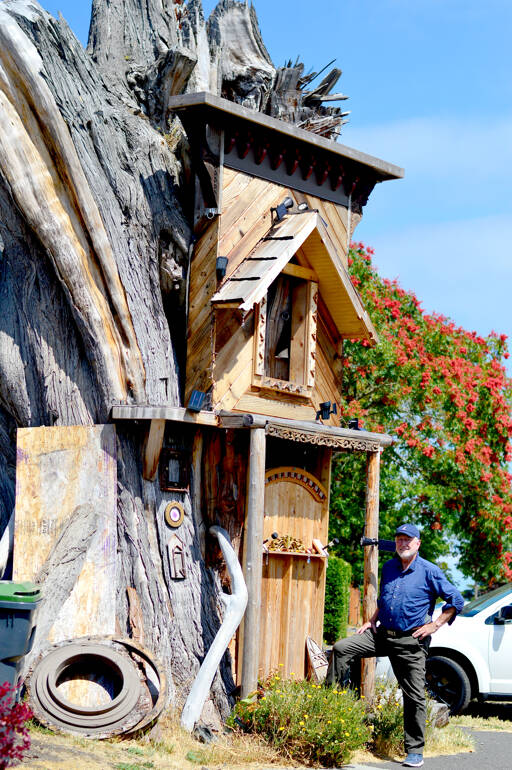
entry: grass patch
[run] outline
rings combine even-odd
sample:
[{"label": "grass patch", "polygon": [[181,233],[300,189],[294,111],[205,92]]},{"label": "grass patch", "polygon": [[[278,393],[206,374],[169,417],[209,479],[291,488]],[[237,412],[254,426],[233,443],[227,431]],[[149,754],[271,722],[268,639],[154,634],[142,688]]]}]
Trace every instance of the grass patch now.
[{"label": "grass patch", "polygon": [[[403,734],[401,700],[397,689],[377,690],[377,696],[371,707],[352,693],[326,688],[301,681],[284,681],[274,678],[273,683],[236,707],[254,716],[239,718],[247,728],[251,720],[263,719],[257,724],[278,739],[272,743],[265,734],[245,732],[237,725],[217,736],[214,743],[207,745],[201,743],[181,728],[178,713],[169,712],[158,722],[158,738],[152,739],[147,735],[137,739],[96,741],[69,735],[57,735],[45,728],[31,725],[39,759],[23,761],[27,770],[39,769],[48,749],[48,757],[62,757],[63,766],[79,770],[103,770],[107,767],[125,770],[194,770],[202,766],[227,770],[257,770],[275,765],[341,766],[340,756],[351,753],[353,761],[365,764],[374,761],[376,756],[397,758],[403,756]],[[463,717],[439,730],[427,725],[426,756],[472,751],[473,745],[470,731],[459,726],[459,722],[468,723],[468,717]],[[481,724],[474,719],[469,725],[481,730]],[[500,724],[496,717],[488,721],[490,725]],[[328,750],[330,759],[325,759]]]},{"label": "grass patch", "polygon": [[153,768],[156,766],[152,762],[148,762],[141,764],[137,764],[120,762],[114,765],[115,770],[144,770],[147,768]]},{"label": "grass patch", "polygon": [[27,723],[27,727],[31,734],[48,735],[54,735],[54,732],[50,729],[41,724],[34,719],[30,719]]},{"label": "grass patch", "polygon": [[471,702],[463,715],[452,717],[452,723],[474,730],[489,731],[499,731],[512,732],[512,703],[508,702]]},{"label": "grass patch", "polygon": [[474,751],[474,740],[470,733],[453,724],[449,723],[446,727],[439,729],[431,729],[428,734],[425,747],[425,756],[433,756],[462,753]]},{"label": "grass patch", "polygon": [[183,757],[192,764],[213,765],[221,765],[225,768],[236,767],[250,768],[252,766],[270,765],[279,763],[283,764],[283,757],[260,737],[256,735],[249,735],[235,730],[216,736],[216,741],[208,745],[201,744],[190,734],[182,729],[180,725],[180,715],[171,711],[160,720],[161,732],[161,740],[154,744],[159,752],[164,752],[169,746],[181,770],[187,765],[183,762]]}]

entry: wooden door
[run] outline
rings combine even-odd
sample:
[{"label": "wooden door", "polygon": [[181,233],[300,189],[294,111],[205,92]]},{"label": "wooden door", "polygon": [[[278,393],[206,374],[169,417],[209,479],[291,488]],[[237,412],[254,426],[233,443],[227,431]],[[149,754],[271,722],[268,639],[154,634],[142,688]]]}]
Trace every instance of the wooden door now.
[{"label": "wooden door", "polygon": [[[264,678],[274,670],[285,676],[295,675],[301,679],[305,674],[305,642],[309,635],[322,645],[326,558],[316,554],[270,553],[263,554],[262,599],[260,641],[259,675]],[[289,535],[300,539],[306,547],[312,549],[312,540],[317,537],[324,545],[327,540],[328,514],[328,493],[319,480],[306,471],[296,467],[281,467],[266,471],[265,483],[264,539],[270,538],[274,531],[280,536]]]}]

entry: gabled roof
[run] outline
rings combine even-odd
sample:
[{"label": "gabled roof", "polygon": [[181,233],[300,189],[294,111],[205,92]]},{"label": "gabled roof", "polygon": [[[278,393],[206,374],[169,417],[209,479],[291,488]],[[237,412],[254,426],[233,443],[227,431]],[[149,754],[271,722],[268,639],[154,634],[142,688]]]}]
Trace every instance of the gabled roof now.
[{"label": "gabled roof", "polygon": [[241,311],[248,311],[265,296],[269,287],[298,250],[302,249],[310,266],[318,276],[319,294],[327,307],[341,337],[346,338],[366,339],[377,342],[377,334],[345,267],[326,236],[326,225],[315,210],[297,214],[289,214],[270,229],[223,284],[212,298],[212,303],[220,305],[226,304],[238,306]]}]

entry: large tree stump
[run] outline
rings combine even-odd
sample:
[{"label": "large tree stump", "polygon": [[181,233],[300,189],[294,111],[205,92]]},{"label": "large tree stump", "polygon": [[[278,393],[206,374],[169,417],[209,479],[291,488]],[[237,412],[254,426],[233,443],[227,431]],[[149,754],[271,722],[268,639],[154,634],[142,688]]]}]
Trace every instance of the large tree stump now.
[{"label": "large tree stump", "polygon": [[[277,72],[266,52],[253,9],[245,3],[223,0],[206,24],[200,1],[144,3],[139,0],[94,0],[88,50],[84,50],[63,19],[55,20],[34,1],[8,0],[0,4],[0,520],[3,530],[14,507],[16,429],[42,426],[91,425],[107,423],[113,402],[179,405],[183,383],[188,260],[191,252],[193,211],[188,210],[186,141],[178,120],[167,115],[168,98],[185,90],[209,90],[274,115],[314,126],[319,116],[327,133],[338,130],[344,119],[337,108],[322,108],[322,100],[339,75],[335,72],[314,91],[307,92],[300,66]],[[121,634],[138,633],[170,672],[170,698],[187,691],[221,621],[220,582],[217,570],[205,565],[197,457],[193,464],[191,492],[180,494],[187,516],[179,534],[190,557],[187,580],[173,580],[169,573],[163,519],[166,501],[152,472],[142,468],[143,426],[117,426],[117,526],[116,623]],[[227,660],[211,688],[217,712],[227,715],[232,677]],[[48,606],[56,613],[57,594]],[[184,437],[192,447],[193,433]]]}]

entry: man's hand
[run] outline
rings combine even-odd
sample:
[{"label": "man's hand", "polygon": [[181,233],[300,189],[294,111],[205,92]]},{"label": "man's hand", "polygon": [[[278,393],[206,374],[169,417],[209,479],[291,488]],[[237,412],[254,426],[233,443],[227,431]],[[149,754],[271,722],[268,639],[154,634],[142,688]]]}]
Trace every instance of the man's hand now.
[{"label": "man's hand", "polygon": [[422,640],[426,637],[433,634],[437,631],[439,626],[434,621],[429,623],[425,624],[414,631],[412,635],[415,638]]},{"label": "man's hand", "polygon": [[376,623],[374,620],[370,620],[362,625],[358,630],[357,628],[356,634],[361,634],[365,633],[365,631],[371,628],[375,634],[377,630]]},{"label": "man's hand", "polygon": [[451,619],[455,615],[456,611],[454,607],[450,607],[445,610],[434,620],[421,626],[413,632],[412,636],[421,640],[425,638],[426,636],[434,634],[439,628]]}]

